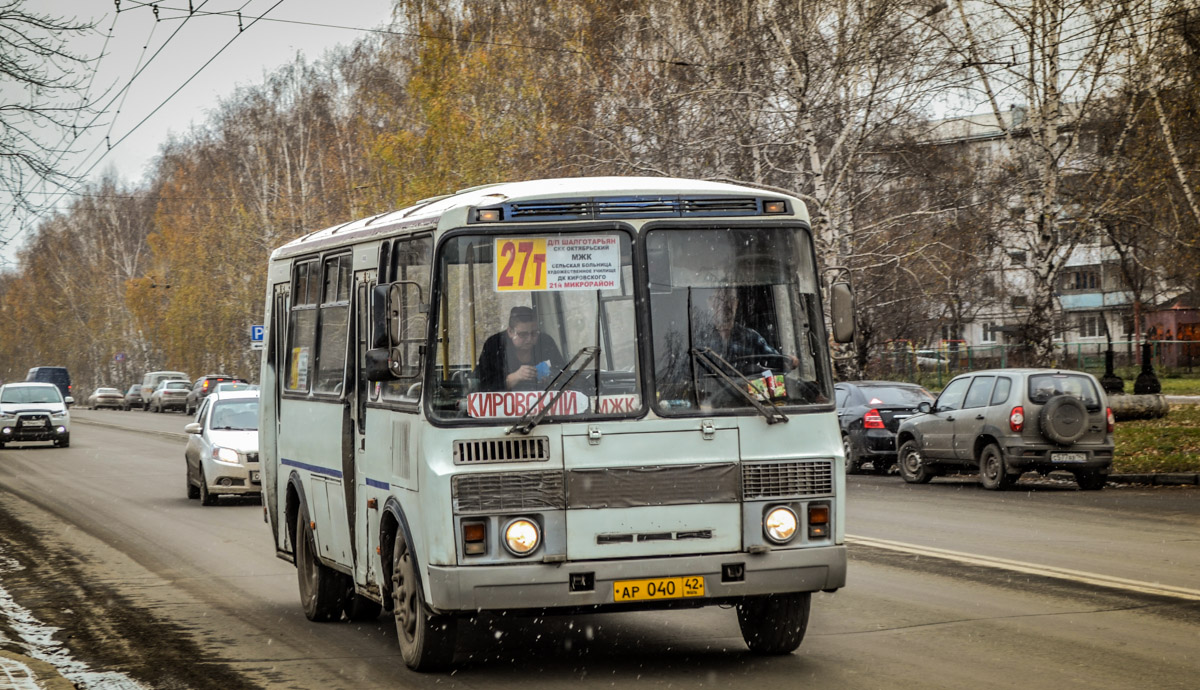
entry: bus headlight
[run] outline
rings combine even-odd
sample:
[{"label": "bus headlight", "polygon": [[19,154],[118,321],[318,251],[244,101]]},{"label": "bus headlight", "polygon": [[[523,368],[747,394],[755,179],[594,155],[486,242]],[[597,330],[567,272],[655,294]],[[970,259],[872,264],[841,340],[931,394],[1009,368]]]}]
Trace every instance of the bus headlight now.
[{"label": "bus headlight", "polygon": [[787,507],[779,506],[770,510],[764,519],[764,531],[769,540],[778,544],[788,543],[795,535],[798,525],[798,520],[794,511]]},{"label": "bus headlight", "polygon": [[534,522],[526,518],[518,518],[509,522],[505,527],[503,533],[505,546],[514,556],[523,557],[535,552],[540,542],[540,530]]}]

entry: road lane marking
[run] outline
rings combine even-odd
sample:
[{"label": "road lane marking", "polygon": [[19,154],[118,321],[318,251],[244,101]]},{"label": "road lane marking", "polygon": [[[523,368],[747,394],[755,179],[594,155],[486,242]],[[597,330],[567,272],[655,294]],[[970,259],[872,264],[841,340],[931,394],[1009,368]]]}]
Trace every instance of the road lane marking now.
[{"label": "road lane marking", "polygon": [[1081,571],[931,547],[902,542],[850,535],[846,535],[845,541],[849,544],[855,544],[916,555],[940,558],[966,564],[1002,569],[1034,575],[1067,580],[1086,584],[1119,589],[1138,593],[1200,601],[1200,590],[1140,581]]}]

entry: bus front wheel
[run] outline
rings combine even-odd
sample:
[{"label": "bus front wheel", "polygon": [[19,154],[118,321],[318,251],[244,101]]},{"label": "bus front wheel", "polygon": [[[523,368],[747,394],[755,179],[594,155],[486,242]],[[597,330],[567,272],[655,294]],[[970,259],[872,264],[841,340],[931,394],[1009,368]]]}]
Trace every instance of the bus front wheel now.
[{"label": "bus front wheel", "polygon": [[765,655],[788,655],[799,647],[806,633],[811,603],[811,592],[774,595],[748,597],[736,606],[739,625],[744,641],[753,653]]},{"label": "bus front wheel", "polygon": [[433,615],[426,609],[416,571],[416,563],[402,530],[397,530],[394,542],[391,592],[399,645],[405,662],[408,667],[416,671],[438,671],[446,668],[452,663],[456,636],[457,620],[454,616]]},{"label": "bus front wheel", "polygon": [[[340,620],[347,591],[343,575],[323,564],[318,559],[313,532],[308,521],[303,514],[298,514],[296,523],[295,540],[295,556],[302,607],[307,618],[312,621],[321,622],[336,621]],[[204,489],[204,479],[201,473],[201,488]]]}]

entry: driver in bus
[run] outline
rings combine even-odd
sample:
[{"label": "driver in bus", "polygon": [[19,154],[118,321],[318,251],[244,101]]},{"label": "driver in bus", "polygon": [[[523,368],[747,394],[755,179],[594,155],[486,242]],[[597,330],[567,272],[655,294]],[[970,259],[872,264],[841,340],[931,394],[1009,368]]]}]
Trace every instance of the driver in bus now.
[{"label": "driver in bus", "polygon": [[564,361],[558,346],[550,336],[541,334],[534,310],[527,306],[514,306],[510,312],[507,329],[494,334],[485,341],[481,351],[476,371],[481,391],[487,392],[513,390],[541,390],[550,377],[562,369]]},{"label": "driver in bus", "polygon": [[737,323],[736,318],[739,302],[737,290],[726,287],[715,290],[708,300],[712,329],[699,329],[695,336],[695,343],[698,348],[708,348],[731,364],[742,373],[758,373],[763,369],[777,368],[783,364],[788,371],[799,366],[799,359],[793,355],[784,355],[769,344],[763,336],[753,329]]}]

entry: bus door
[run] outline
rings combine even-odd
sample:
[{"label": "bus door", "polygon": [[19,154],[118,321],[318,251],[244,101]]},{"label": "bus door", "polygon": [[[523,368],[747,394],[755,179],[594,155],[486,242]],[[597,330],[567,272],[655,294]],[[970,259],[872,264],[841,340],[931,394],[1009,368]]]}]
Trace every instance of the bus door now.
[{"label": "bus door", "polygon": [[[418,489],[419,464],[412,455],[417,435],[413,428],[418,424],[425,341],[427,330],[432,238],[425,235],[401,238],[386,242],[380,247],[378,271],[362,271],[356,274],[355,297],[359,305],[356,321],[356,393],[353,416],[359,498],[356,508],[359,518],[356,538],[362,558],[356,566],[357,582],[378,586],[382,583],[382,574],[372,567],[380,561],[373,557],[378,547],[379,523],[387,499],[393,492]],[[367,350],[389,345],[401,358],[393,380],[376,383],[367,382],[365,373]],[[397,330],[391,334],[376,332],[374,300],[383,299],[381,292],[396,300],[389,308],[397,315]],[[388,284],[395,286],[395,290],[375,289]]]},{"label": "bus door", "polygon": [[[381,476],[374,466],[378,464],[368,452],[367,444],[368,426],[367,405],[374,385],[367,382],[365,374],[366,351],[370,348],[370,307],[371,291],[377,281],[377,270],[355,271],[352,295],[353,302],[351,332],[353,365],[347,373],[353,391],[348,398],[350,424],[345,434],[354,456],[356,498],[351,510],[354,516],[356,554],[363,556],[355,560],[355,579],[358,583],[378,587],[378,576],[369,568],[370,556],[374,551],[374,535],[378,534],[380,510],[367,507],[373,497],[371,488],[376,482],[371,478]],[[380,506],[383,502],[375,498],[374,505]]]}]

